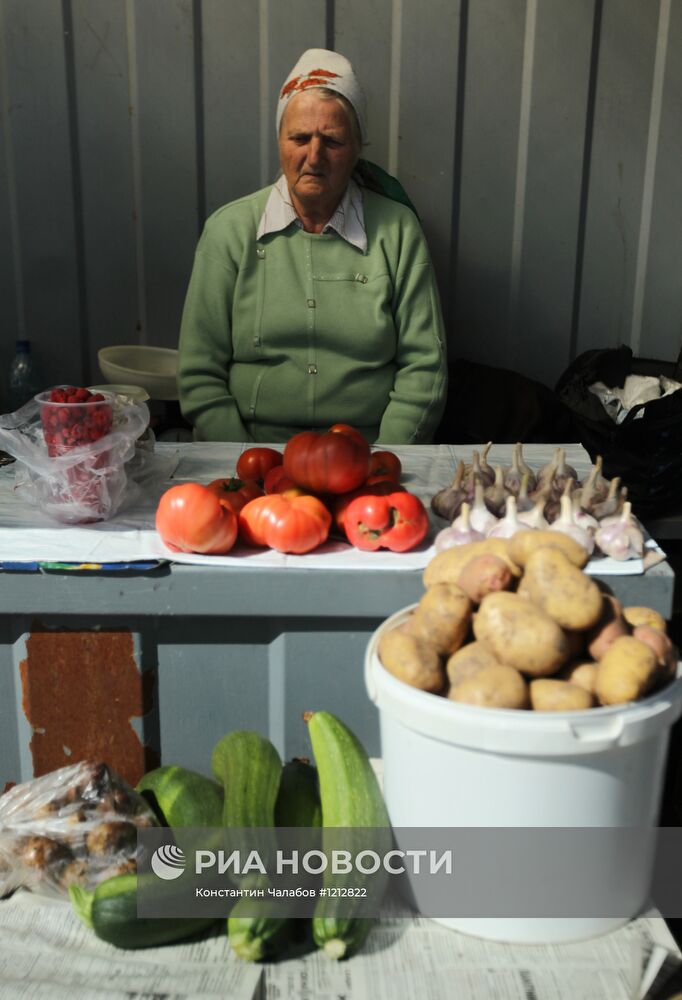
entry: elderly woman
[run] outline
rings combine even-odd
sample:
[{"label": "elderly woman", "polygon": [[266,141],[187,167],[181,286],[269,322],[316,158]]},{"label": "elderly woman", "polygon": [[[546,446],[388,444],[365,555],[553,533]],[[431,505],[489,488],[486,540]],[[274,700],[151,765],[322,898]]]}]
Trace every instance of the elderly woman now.
[{"label": "elderly woman", "polygon": [[355,179],[369,176],[367,166],[359,157],[365,137],[365,99],[350,63],[338,53],[314,48],[304,53],[282,88],[276,113],[282,174],[276,184],[223,206],[208,219],[197,249],[182,320],[179,371],[180,403],[199,440],[282,442],[303,429],[325,429],[337,422],[352,424],[372,442],[385,444],[430,442],[445,404],[447,371],[441,310],[426,242],[414,210],[394,198],[406,200],[400,186],[385,173],[373,172],[394,185],[381,194]]}]

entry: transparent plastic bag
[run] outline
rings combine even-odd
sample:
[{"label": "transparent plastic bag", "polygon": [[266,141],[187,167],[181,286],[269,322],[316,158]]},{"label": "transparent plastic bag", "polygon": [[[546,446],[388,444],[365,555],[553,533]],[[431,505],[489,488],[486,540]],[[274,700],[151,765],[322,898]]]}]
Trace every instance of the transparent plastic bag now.
[{"label": "transparent plastic bag", "polygon": [[83,761],[54,771],[16,786],[0,796],[0,898],[21,887],[55,896],[67,895],[69,885],[75,884],[91,889],[104,879],[137,870],[137,829],[158,825],[157,820],[142,796],[101,762]]},{"label": "transparent plastic bag", "polygon": [[146,404],[115,394],[101,394],[102,400],[96,403],[70,404],[85,409],[90,406],[100,408],[104,434],[98,439],[82,443],[72,440],[56,442],[48,431],[47,407],[54,411],[54,420],[58,419],[60,406],[42,399],[49,394],[43,393],[14,413],[0,416],[0,447],[18,460],[14,490],[29,503],[56,520],[65,523],[84,523],[108,519],[139,492],[138,486],[128,474],[125,464],[137,454],[137,442],[149,425],[149,411]]}]

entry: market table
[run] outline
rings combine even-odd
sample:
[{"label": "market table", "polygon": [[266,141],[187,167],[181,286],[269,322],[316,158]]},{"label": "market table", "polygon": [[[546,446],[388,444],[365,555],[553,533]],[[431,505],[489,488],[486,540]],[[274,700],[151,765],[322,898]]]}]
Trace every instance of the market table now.
[{"label": "market table", "polygon": [[[266,731],[284,757],[310,754],[303,711],[327,708],[353,728],[371,754],[380,753],[376,710],[365,693],[362,666],[367,639],[386,616],[420,598],[423,568],[434,550],[427,544],[412,553],[360,553],[341,543],[332,543],[319,553],[298,557],[244,550],[226,557],[197,557],[198,565],[162,561],[180,558],[165,550],[152,528],[159,493],[174,482],[231,475],[243,445],[212,444],[157,445],[157,455],[174,470],[134,505],[108,522],[74,529],[51,522],[13,496],[14,467],[0,469],[0,564],[20,563],[24,571],[0,572],[0,703],[4,711],[0,732],[0,782],[21,781],[84,756],[103,756],[129,781],[157,762],[176,763],[207,773],[212,745],[227,731],[238,728]],[[404,464],[404,485],[427,500],[451,479],[459,458],[469,460],[473,446],[394,447]],[[624,567],[592,568],[626,604],[647,604],[670,617],[675,575],[663,561],[646,572],[622,575]],[[551,458],[555,445],[525,446],[525,459],[535,469]],[[591,464],[580,445],[568,445],[567,458],[582,478]],[[511,446],[496,446],[488,461],[509,464]],[[73,571],[64,567],[68,563],[114,566]]]}]

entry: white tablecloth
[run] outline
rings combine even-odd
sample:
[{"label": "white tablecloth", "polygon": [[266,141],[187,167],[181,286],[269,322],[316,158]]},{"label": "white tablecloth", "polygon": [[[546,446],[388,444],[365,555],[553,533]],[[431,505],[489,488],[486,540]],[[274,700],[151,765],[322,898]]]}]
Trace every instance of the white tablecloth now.
[{"label": "white tablecloth", "polygon": [[[399,571],[424,568],[434,554],[433,535],[445,523],[432,514],[432,534],[419,548],[403,554],[386,551],[363,552],[341,541],[331,541],[304,556],[285,555],[271,550],[254,550],[239,545],[227,555],[217,556],[172,552],[163,543],[154,528],[154,516],[159,497],[170,486],[187,481],[209,482],[216,478],[234,475],[238,456],[248,445],[228,443],[156,443],[156,453],[161,468],[175,470],[146,493],[143,499],[104,522],[75,526],[63,525],[42,514],[13,492],[14,465],[0,469],[0,562],[64,562],[84,564],[121,563],[150,560],[166,560],[178,563],[219,566],[331,568],[340,570],[369,568]],[[401,458],[404,471],[401,481],[405,488],[420,497],[428,508],[432,496],[451,481],[460,458],[470,462],[472,451],[483,446],[434,445],[430,446],[396,446],[389,448]],[[641,559],[620,563],[604,558],[591,561],[587,572],[634,575],[644,571]],[[551,460],[557,445],[524,445],[524,458],[535,471]],[[589,456],[580,444],[565,444],[566,456],[582,480],[591,468]],[[512,445],[494,445],[487,458],[490,464],[510,465]]]}]

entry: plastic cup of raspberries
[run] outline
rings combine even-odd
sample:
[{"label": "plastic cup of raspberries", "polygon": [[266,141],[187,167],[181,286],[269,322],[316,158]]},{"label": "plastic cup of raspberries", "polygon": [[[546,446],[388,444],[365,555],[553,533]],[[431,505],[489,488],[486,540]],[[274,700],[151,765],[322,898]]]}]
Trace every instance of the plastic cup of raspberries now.
[{"label": "plastic cup of raspberries", "polygon": [[36,398],[40,406],[40,417],[48,453],[52,457],[64,454],[74,449],[95,442],[111,431],[113,420],[112,402],[101,393],[92,393],[89,389],[61,386],[38,394]]},{"label": "plastic cup of raspberries", "polygon": [[62,501],[68,504],[76,503],[82,507],[87,516],[82,520],[98,520],[102,515],[103,491],[106,487],[106,471],[109,465],[109,453],[97,443],[111,432],[113,423],[112,397],[80,387],[59,386],[38,394],[35,398],[39,405],[42,430],[49,458],[58,458],[68,455],[78,449],[82,449],[82,458],[66,466],[63,471],[65,482],[61,491]]}]

